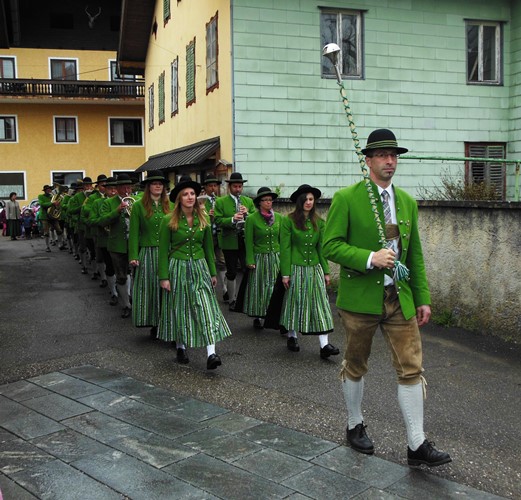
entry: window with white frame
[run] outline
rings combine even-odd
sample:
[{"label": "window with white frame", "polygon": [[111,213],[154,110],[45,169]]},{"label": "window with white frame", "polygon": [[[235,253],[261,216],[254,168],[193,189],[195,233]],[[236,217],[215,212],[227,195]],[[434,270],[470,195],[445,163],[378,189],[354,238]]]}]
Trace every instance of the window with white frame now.
[{"label": "window with white frame", "polygon": [[9,194],[14,191],[19,199],[26,199],[25,184],[25,172],[15,171],[4,171],[0,173],[0,199],[5,200],[9,199]]},{"label": "window with white frame", "polygon": [[178,73],[179,59],[180,58],[176,57],[171,64],[171,114],[172,116],[178,113],[178,85],[179,77]]},{"label": "window with white frame", "polygon": [[78,143],[77,130],[77,117],[54,117],[55,141],[57,143]]},{"label": "window with white frame", "polygon": [[207,94],[219,86],[218,77],[218,14],[216,14],[209,22],[206,26],[206,84]]},{"label": "window with white frame", "polygon": [[[340,66],[342,77],[354,79],[363,77],[363,58],[362,35],[363,17],[361,11],[321,9],[320,16],[321,46],[322,47],[329,43],[336,43],[341,49],[339,56]],[[321,57],[322,67],[321,73],[323,78],[337,77],[333,66],[329,59]]]},{"label": "window with white frame", "polygon": [[84,171],[52,171],[51,173],[52,185],[57,184],[70,186],[73,182],[77,182],[78,180],[83,178],[85,175]]},{"label": "window with white frame", "polygon": [[17,142],[17,123],[16,116],[0,116],[0,142]]},{"label": "window with white frame", "polygon": [[[470,183],[482,183],[494,187],[499,199],[504,200],[506,188],[506,172],[505,163],[494,161],[494,159],[506,159],[506,143],[465,143],[466,157],[474,157],[478,159],[474,161],[468,161],[466,165],[466,181]],[[491,159],[488,161],[483,159]]]},{"label": "window with white frame", "polygon": [[467,63],[467,82],[470,84],[481,84],[498,85],[502,84],[502,24],[498,22],[473,21],[469,20],[466,23]]},{"label": "window with white frame", "polygon": [[110,60],[110,80],[113,81],[135,81],[139,78],[135,75],[128,75],[118,74],[117,63],[115,60]]},{"label": "window with white frame", "polygon": [[154,84],[151,84],[148,90],[148,127],[151,131],[154,127]]},{"label": "window with white frame", "polygon": [[50,78],[53,80],[77,80],[78,78],[77,59],[50,59]]},{"label": "window with white frame", "polygon": [[16,78],[16,69],[15,58],[6,56],[0,56],[0,78]]},{"label": "window with white frame", "polygon": [[141,118],[109,118],[110,140],[110,146],[143,146],[143,122]]}]

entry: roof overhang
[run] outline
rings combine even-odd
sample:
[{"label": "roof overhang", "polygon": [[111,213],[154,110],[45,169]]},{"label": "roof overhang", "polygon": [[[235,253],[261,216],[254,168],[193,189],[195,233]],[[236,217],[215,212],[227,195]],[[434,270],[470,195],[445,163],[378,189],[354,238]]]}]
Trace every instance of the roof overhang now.
[{"label": "roof overhang", "polygon": [[121,74],[136,74],[143,75],[145,70],[145,64],[155,7],[155,0],[123,0],[122,5],[120,33],[117,59],[119,70]]},{"label": "roof overhang", "polygon": [[220,138],[217,137],[186,146],[163,153],[151,156],[143,165],[136,169],[136,172],[148,171],[161,169],[162,170],[171,170],[183,167],[200,165],[217,151],[220,146]]}]

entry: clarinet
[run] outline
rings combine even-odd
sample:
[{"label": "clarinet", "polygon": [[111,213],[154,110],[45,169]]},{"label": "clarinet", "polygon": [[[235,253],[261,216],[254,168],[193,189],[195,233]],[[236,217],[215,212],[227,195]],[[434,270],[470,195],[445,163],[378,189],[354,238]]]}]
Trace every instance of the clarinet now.
[{"label": "clarinet", "polygon": [[[245,222],[248,214],[246,211],[243,215],[243,219],[236,222],[236,227],[235,225],[237,235],[240,236],[244,236],[244,232]],[[236,213],[240,212],[241,205],[240,200],[240,196],[238,196],[236,202]]]}]

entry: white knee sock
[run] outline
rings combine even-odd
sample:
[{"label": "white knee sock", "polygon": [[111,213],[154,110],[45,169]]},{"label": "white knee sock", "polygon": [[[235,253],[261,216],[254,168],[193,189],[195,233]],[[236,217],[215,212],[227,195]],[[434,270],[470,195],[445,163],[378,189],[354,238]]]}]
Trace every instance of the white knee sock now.
[{"label": "white knee sock", "polygon": [[347,379],[342,382],[343,391],[348,413],[348,428],[352,429],[357,425],[363,423],[363,419],[361,407],[363,397],[364,383],[364,379],[363,377],[358,381],[354,381]]},{"label": "white knee sock", "polygon": [[116,287],[116,279],[115,275],[111,275],[113,276],[107,276],[107,283],[108,281],[110,291],[112,296],[116,296],[118,295]]},{"label": "white knee sock", "polygon": [[129,308],[130,308],[130,304],[128,292],[128,288],[127,284],[123,284],[123,285],[118,284],[116,285],[118,292],[119,297],[122,301],[124,307]]},{"label": "white knee sock", "polygon": [[211,344],[207,346],[207,355],[208,357],[215,353],[215,344]]},{"label": "white knee sock", "polygon": [[425,438],[423,427],[423,391],[422,382],[414,385],[398,385],[398,400],[406,426],[409,448],[414,451],[424,442]]},{"label": "white knee sock", "polygon": [[292,338],[297,338],[297,335],[295,330],[289,330],[287,334],[288,339],[289,338],[294,337]]},{"label": "white knee sock", "polygon": [[176,348],[179,349],[186,350],[186,348],[184,344],[185,343],[176,342]]},{"label": "white knee sock", "polygon": [[236,280],[231,280],[227,279],[227,289],[229,296],[229,300],[230,302],[235,301],[236,291]]},{"label": "white knee sock", "polygon": [[218,278],[223,287],[223,294],[227,292],[227,280],[225,276],[226,271],[222,270],[219,270],[218,273]]},{"label": "white knee sock", "polygon": [[326,346],[329,343],[328,338],[328,334],[321,334],[320,336],[319,334],[320,347],[322,348]]}]

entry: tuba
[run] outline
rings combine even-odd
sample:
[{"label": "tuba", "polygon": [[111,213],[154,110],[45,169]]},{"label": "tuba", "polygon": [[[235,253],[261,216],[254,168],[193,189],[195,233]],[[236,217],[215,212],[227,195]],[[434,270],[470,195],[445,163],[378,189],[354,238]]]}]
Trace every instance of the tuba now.
[{"label": "tuba", "polygon": [[[55,188],[56,192],[51,199],[52,206],[47,209],[47,215],[49,219],[55,220],[59,220],[61,215],[62,210],[61,203],[64,199],[65,195],[68,191],[68,186],[56,183]],[[54,203],[58,201],[60,203],[57,207]]]},{"label": "tuba", "polygon": [[128,196],[122,198],[122,202],[125,202],[127,205],[123,210],[126,216],[129,217],[131,216],[131,213],[133,205],[135,201],[133,197]]}]

